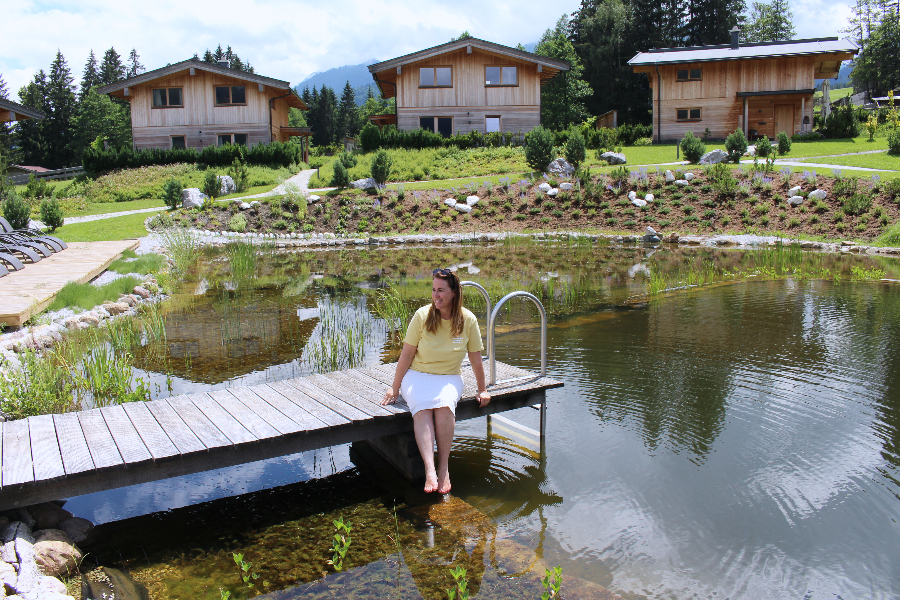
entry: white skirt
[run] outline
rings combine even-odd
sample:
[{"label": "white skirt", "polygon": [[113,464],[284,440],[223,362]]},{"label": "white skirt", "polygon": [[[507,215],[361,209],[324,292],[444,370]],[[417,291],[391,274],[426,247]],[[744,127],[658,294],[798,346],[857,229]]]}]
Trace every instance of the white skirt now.
[{"label": "white skirt", "polygon": [[422,410],[448,407],[455,414],[456,405],[463,391],[463,383],[461,375],[440,375],[424,373],[409,369],[402,379],[400,392],[411,413],[415,414]]}]

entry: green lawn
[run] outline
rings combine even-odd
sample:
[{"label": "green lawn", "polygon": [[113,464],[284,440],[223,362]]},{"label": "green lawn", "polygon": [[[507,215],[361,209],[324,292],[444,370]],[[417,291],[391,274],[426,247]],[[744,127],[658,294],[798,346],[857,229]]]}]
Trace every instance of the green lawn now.
[{"label": "green lawn", "polygon": [[165,208],[165,202],[160,198],[151,198],[124,202],[108,203],[88,203],[85,210],[80,210],[74,209],[68,210],[64,210],[64,215],[67,217],[86,216],[135,210],[154,207]]},{"label": "green lawn", "polygon": [[65,225],[52,234],[67,242],[86,241],[117,240],[131,239],[146,236],[147,232],[143,225],[144,221],[154,213],[140,213],[126,216],[69,225]]},{"label": "green lawn", "polygon": [[836,157],[816,159],[814,162],[825,164],[842,165],[892,170],[896,171],[900,170],[900,157],[883,153],[876,154]]},{"label": "green lawn", "polygon": [[793,142],[791,150],[784,158],[797,159],[803,157],[811,157],[869,151],[874,150],[884,150],[888,149],[886,134],[876,135],[874,140],[869,143],[867,135],[854,138],[842,139],[833,139],[810,142]]}]

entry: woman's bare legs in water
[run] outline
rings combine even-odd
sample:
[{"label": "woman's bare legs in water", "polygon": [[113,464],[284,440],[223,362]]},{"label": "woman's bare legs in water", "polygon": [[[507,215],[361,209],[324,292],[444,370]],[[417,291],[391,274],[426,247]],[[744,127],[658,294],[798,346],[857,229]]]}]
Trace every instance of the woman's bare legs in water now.
[{"label": "woman's bare legs in water", "polygon": [[[441,493],[449,493],[451,487],[448,468],[450,450],[453,438],[455,425],[455,416],[449,408],[444,407],[436,409],[428,409],[417,412],[414,416],[414,428],[417,444],[425,466],[426,480],[424,491],[428,493],[437,491]],[[438,449],[438,462],[436,470],[434,462],[434,445],[436,438]]]}]

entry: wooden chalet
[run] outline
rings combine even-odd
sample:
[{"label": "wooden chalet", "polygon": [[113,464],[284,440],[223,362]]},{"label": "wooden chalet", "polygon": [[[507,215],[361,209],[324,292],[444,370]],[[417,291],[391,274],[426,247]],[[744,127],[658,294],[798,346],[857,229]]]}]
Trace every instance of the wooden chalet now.
[{"label": "wooden chalet", "polygon": [[293,136],[309,137],[309,128],[289,127],[289,108],[309,109],[288,82],[228,68],[226,60],[216,64],[190,59],[99,88],[97,92],[126,100],[131,106],[133,142],[135,149],[160,148],[198,148],[229,143],[248,145],[286,141]]},{"label": "wooden chalet", "polygon": [[700,136],[708,127],[712,138],[721,139],[741,128],[749,139],[764,136],[774,138],[781,130],[790,135],[809,129],[812,120],[815,79],[837,78],[842,61],[852,59],[859,49],[855,43],[834,37],[824,38],[739,44],[739,29],[731,30],[731,43],[724,45],[660,49],[639,53],[629,61],[634,72],[647,74],[653,96],[653,134],[655,142],[680,140],[688,130]]},{"label": "wooden chalet", "polygon": [[0,98],[0,123],[25,120],[30,119],[41,120],[46,117],[42,112],[29,108],[17,103],[4,99]]},{"label": "wooden chalet", "polygon": [[474,38],[466,38],[375,64],[368,67],[384,98],[396,97],[396,113],[392,115],[377,115],[373,121],[380,125],[395,124],[402,130],[427,129],[448,136],[456,133],[527,132],[540,125],[541,85],[560,72],[570,69],[568,63]]}]

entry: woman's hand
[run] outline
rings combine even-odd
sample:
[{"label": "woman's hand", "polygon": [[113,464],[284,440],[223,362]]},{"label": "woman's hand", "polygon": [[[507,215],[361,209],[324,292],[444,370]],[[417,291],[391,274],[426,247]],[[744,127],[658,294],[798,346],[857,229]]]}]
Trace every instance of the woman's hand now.
[{"label": "woman's hand", "polygon": [[490,393],[486,391],[479,392],[476,397],[479,403],[482,408],[486,406],[490,403],[491,397]]},{"label": "woman's hand", "polygon": [[393,403],[397,399],[398,395],[393,388],[388,388],[387,392],[385,393],[384,397],[381,402],[382,406]]}]

